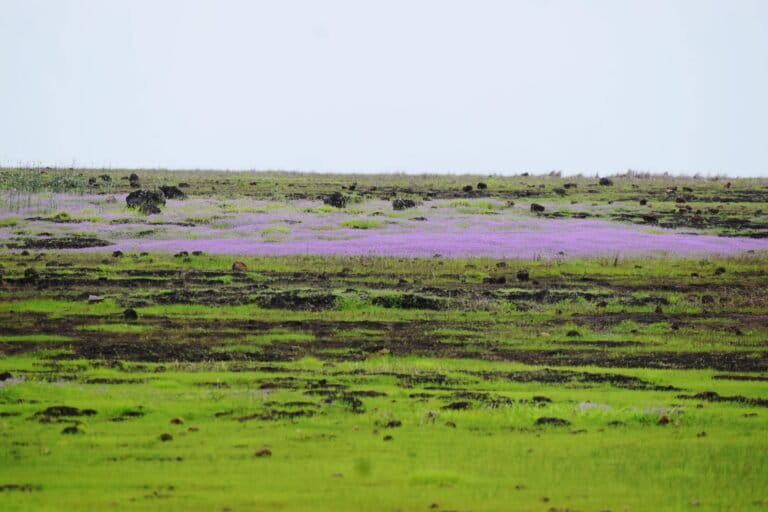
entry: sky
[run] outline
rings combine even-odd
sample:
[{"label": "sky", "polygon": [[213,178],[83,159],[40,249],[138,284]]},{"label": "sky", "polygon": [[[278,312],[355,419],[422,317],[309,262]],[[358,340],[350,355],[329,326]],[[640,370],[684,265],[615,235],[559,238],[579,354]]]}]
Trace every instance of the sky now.
[{"label": "sky", "polygon": [[475,173],[563,172],[608,174],[629,169],[659,172],[768,176],[768,0],[270,0],[0,0],[0,165],[46,165],[96,167],[263,169],[354,172]]}]

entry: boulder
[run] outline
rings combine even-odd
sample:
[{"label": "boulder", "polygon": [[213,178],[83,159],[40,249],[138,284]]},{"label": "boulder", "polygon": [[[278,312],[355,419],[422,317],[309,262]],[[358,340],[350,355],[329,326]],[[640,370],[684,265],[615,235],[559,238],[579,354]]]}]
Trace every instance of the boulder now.
[{"label": "boulder", "polygon": [[392,202],[393,210],[402,210],[416,207],[416,202],[411,199],[407,199],[397,198]]},{"label": "boulder", "polygon": [[166,203],[165,195],[161,192],[157,191],[142,190],[138,190],[130,193],[126,198],[126,205],[130,208],[137,209],[142,213],[146,215],[161,213],[160,206],[164,206]]},{"label": "boulder", "polygon": [[159,186],[160,190],[167,199],[182,200],[187,198],[186,194],[177,187],[175,186]]},{"label": "boulder", "polygon": [[326,196],[323,200],[324,204],[336,207],[337,208],[345,208],[349,200],[348,196],[345,195],[338,191]]}]

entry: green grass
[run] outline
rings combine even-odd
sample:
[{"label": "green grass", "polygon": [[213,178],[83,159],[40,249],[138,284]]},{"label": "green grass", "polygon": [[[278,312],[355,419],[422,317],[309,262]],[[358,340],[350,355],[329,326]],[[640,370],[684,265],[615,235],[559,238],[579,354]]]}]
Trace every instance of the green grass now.
[{"label": "green grass", "polygon": [[380,221],[368,219],[350,219],[340,223],[340,226],[348,228],[357,229],[373,229],[381,227],[382,223]]},{"label": "green grass", "polygon": [[67,336],[49,334],[51,335],[43,334],[32,334],[30,335],[0,335],[0,343],[27,342],[61,342],[70,341],[74,338]]}]

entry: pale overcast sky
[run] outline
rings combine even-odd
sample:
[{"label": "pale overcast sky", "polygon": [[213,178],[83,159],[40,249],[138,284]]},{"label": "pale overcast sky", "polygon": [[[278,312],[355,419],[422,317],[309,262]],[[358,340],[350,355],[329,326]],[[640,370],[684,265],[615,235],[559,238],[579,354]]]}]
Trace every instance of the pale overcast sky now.
[{"label": "pale overcast sky", "polygon": [[525,171],[616,172],[628,169],[768,176],[768,1],[764,0],[433,0],[270,0],[0,0],[0,165],[32,164],[128,167],[288,169],[296,170],[514,173]]}]

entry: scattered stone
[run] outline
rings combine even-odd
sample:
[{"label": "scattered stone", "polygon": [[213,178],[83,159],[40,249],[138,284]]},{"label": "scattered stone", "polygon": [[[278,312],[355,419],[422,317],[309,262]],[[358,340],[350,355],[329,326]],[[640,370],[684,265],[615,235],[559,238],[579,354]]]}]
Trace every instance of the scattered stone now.
[{"label": "scattered stone", "polygon": [[123,252],[119,250],[117,250],[113,252],[112,255],[114,258],[119,258],[123,256]]},{"label": "scattered stone", "polygon": [[524,282],[529,280],[529,272],[526,270],[519,270],[516,274],[517,279]]},{"label": "scattered stone", "polygon": [[87,299],[88,304],[89,303],[99,303],[104,301],[104,296],[94,295],[89,295]]},{"label": "scattered stone", "polygon": [[666,415],[662,415],[657,422],[657,425],[664,426],[668,425],[671,421],[671,419]]},{"label": "scattered stone", "polygon": [[245,272],[247,271],[247,267],[244,262],[239,261],[235,261],[232,265],[232,271],[237,272]]},{"label": "scattered stone", "polygon": [[479,182],[476,187],[479,190],[485,190],[488,188],[487,184],[483,182]]},{"label": "scattered stone", "polygon": [[134,309],[130,308],[124,310],[123,315],[124,319],[130,321],[134,321],[138,319],[138,314]]},{"label": "scattered stone", "polygon": [[613,181],[610,178],[604,177],[599,179],[599,185],[604,186],[611,186],[613,185]]},{"label": "scattered stone", "polygon": [[272,453],[271,449],[265,447],[256,451],[254,455],[257,457],[271,457]]},{"label": "scattered stone", "polygon": [[177,417],[170,420],[170,423],[174,425],[181,425],[184,423],[182,419]]},{"label": "scattered stone", "polygon": [[397,428],[402,426],[402,422],[398,420],[391,420],[385,424],[383,428]]},{"label": "scattered stone", "polygon": [[129,183],[132,188],[139,188],[140,186],[140,181],[139,177],[136,173],[132,173],[129,177]]},{"label": "scattered stone", "polygon": [[581,335],[579,331],[575,330],[569,330],[566,334],[567,337],[580,337]]},{"label": "scattered stone", "polygon": [[391,441],[393,440],[393,436],[389,435],[387,435],[383,437],[383,441]]},{"label": "scattered stone", "polygon": [[0,382],[8,380],[13,378],[13,375],[9,372],[3,372],[1,373],[0,374]]},{"label": "scattered stone", "polygon": [[468,192],[467,193],[472,191],[473,189],[474,188],[470,185],[467,185],[462,188],[463,193],[464,192]]},{"label": "scattered stone", "polygon": [[173,436],[171,434],[167,433],[164,433],[159,436],[159,440],[163,442],[168,442],[173,440]]},{"label": "scattered stone", "polygon": [[542,205],[537,203],[532,203],[530,207],[530,211],[533,212],[537,213],[544,212],[546,208]]},{"label": "scattered stone", "polygon": [[64,428],[61,432],[61,434],[70,435],[83,434],[84,432],[76,425],[71,425],[69,426]]}]

